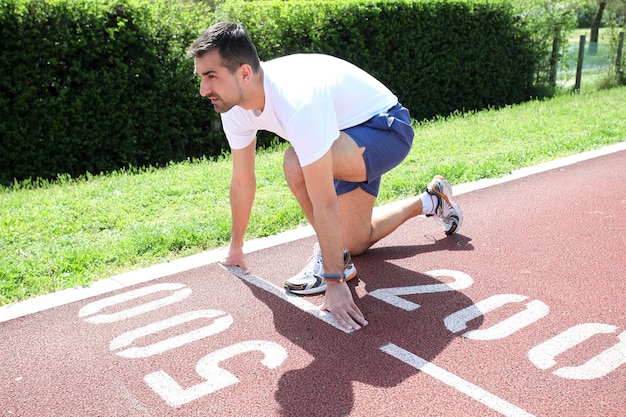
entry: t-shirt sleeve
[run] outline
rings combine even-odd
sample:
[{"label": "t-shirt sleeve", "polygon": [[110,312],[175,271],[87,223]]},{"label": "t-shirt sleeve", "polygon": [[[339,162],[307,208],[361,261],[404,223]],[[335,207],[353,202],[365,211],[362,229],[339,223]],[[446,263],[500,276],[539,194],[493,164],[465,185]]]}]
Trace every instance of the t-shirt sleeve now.
[{"label": "t-shirt sleeve", "polygon": [[338,126],[337,119],[332,100],[329,97],[308,102],[295,112],[289,123],[287,128],[289,139],[300,160],[300,165],[304,167],[316,161],[324,155],[331,147],[340,134]]},{"label": "t-shirt sleeve", "polygon": [[231,149],[241,149],[251,144],[257,133],[256,129],[248,126],[246,115],[242,112],[238,112],[238,108],[234,108],[229,111],[221,114],[222,126]]}]

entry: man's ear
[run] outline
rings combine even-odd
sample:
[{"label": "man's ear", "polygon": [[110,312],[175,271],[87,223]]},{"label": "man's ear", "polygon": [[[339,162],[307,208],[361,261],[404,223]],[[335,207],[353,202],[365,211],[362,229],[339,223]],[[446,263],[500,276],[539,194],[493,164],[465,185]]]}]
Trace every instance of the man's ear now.
[{"label": "man's ear", "polygon": [[243,80],[247,80],[248,81],[252,78],[253,72],[251,66],[247,64],[242,64],[240,68],[240,73]]}]

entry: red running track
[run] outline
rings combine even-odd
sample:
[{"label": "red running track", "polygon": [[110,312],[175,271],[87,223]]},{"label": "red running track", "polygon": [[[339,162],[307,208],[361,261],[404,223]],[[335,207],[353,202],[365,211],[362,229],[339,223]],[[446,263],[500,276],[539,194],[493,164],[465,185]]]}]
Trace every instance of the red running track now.
[{"label": "red running track", "polygon": [[316,309],[322,297],[288,297],[281,289],[282,282],[301,268],[311,253],[314,237],[308,237],[248,254],[253,275],[245,276],[214,263],[9,320],[0,320],[0,415],[5,416],[455,416],[626,416],[626,235],[622,223],[626,213],[626,151],[621,151],[460,195],[457,199],[466,217],[459,235],[446,238],[433,220],[421,217],[411,220],[364,255],[353,259],[360,275],[349,284],[370,325],[362,331],[347,333],[336,327],[331,316]]}]

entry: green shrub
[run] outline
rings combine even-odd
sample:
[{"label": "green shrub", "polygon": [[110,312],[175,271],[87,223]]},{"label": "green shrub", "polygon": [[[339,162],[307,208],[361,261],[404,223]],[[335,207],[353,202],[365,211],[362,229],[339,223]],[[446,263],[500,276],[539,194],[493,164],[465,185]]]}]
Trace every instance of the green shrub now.
[{"label": "green shrub", "polygon": [[213,109],[198,96],[192,61],[185,57],[185,48],[209,22],[210,13],[202,14],[202,6],[169,5],[167,1],[148,2],[125,0],[112,2],[83,0],[27,1],[0,0],[0,112],[4,117],[0,120],[2,167],[0,174],[1,184],[32,177],[54,178],[61,173],[76,175],[114,170],[126,166],[158,165],[192,156],[219,154],[224,145],[221,133],[212,132]]},{"label": "green shrub", "polygon": [[[248,28],[263,60],[294,52],[318,52],[339,56],[364,68],[390,87],[416,119],[520,102],[531,97],[538,54],[530,35],[505,0],[430,0],[338,0],[173,1],[167,0],[0,0],[0,145],[0,185],[31,178],[53,178],[66,174],[76,176],[89,172],[96,174],[125,167],[157,166],[193,157],[219,155],[228,146],[210,102],[199,97],[192,61],[184,55],[189,44],[214,21],[226,19],[241,22]],[[273,135],[261,135],[261,145],[271,143]]]},{"label": "green shrub", "polygon": [[436,115],[446,115],[458,110],[470,110],[521,102],[534,95],[533,84],[538,55],[529,41],[530,35],[518,22],[517,18],[507,2],[422,0],[376,1],[360,0],[322,1],[292,0],[259,0],[253,1],[228,1],[220,5],[216,12],[222,20],[232,20],[244,24],[257,45],[261,58],[265,60],[289,53],[306,52],[325,53],[341,57],[363,68],[378,78],[394,91],[416,119],[430,118]]}]

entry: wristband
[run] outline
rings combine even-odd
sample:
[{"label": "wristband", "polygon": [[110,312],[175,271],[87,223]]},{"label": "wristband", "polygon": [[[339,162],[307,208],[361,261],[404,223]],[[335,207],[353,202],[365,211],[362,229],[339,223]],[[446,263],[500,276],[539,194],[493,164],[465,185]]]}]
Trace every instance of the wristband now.
[{"label": "wristband", "polygon": [[345,273],[343,274],[324,274],[326,273],[320,275],[325,279],[341,282],[343,282],[345,278]]}]

